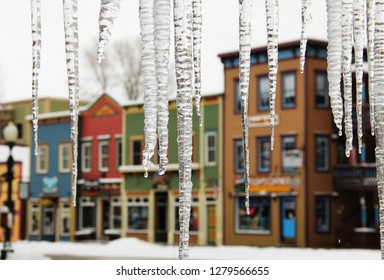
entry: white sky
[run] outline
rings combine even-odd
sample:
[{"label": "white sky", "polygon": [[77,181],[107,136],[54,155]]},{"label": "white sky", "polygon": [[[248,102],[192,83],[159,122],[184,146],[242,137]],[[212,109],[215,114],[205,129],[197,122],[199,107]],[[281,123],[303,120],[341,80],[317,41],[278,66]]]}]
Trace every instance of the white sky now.
[{"label": "white sky", "polygon": [[[0,0],[0,27],[1,33],[0,56],[0,90],[4,92],[0,97],[1,102],[31,98],[31,55],[30,0],[20,0],[16,1]],[[238,49],[238,0],[203,0],[203,35],[202,70],[203,94],[220,92],[224,91],[223,70],[218,54]],[[63,26],[62,13],[62,0],[42,0],[42,57],[39,90],[39,96],[67,97]],[[299,39],[301,30],[301,0],[280,0],[280,35],[279,42]],[[92,0],[79,0],[79,29],[80,50],[97,38],[98,30],[98,18],[100,1]],[[138,0],[123,0],[119,16],[112,32],[112,38],[128,37],[133,39],[139,37]],[[310,38],[319,39],[326,39],[326,7],[325,0],[314,0],[311,8],[312,20],[309,27],[308,34]],[[266,45],[265,14],[264,0],[254,0],[252,46],[254,47]],[[80,72],[85,70],[80,64]]]}]

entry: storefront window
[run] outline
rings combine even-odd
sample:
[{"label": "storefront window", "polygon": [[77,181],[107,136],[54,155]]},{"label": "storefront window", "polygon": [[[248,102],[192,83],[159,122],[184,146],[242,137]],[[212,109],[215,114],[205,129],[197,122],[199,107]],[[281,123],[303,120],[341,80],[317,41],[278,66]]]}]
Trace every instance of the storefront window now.
[{"label": "storefront window", "polygon": [[38,235],[40,221],[38,213],[38,205],[36,204],[32,204],[30,210],[30,221],[29,226],[30,224],[29,233],[31,235]]},{"label": "storefront window", "polygon": [[89,197],[85,197],[81,200],[80,207],[80,217],[81,221],[80,222],[81,228],[94,228],[95,226],[95,202],[90,199]]},{"label": "storefront window", "polygon": [[250,209],[250,215],[247,215],[245,207],[245,197],[237,197],[236,202],[236,232],[241,233],[269,234],[270,234],[271,230],[270,219],[270,197],[261,197],[251,196],[249,201]]},{"label": "storefront window", "polygon": [[128,199],[128,230],[133,231],[146,231],[148,228],[148,200],[144,198],[132,198]]},{"label": "storefront window", "polygon": [[121,208],[120,201],[116,199],[112,201],[112,228],[115,229],[120,229],[121,227]]},{"label": "storefront window", "polygon": [[320,196],[315,198],[315,204],[316,210],[315,208],[316,214],[316,231],[320,233],[325,233],[330,231],[330,201],[329,197],[324,197]]}]

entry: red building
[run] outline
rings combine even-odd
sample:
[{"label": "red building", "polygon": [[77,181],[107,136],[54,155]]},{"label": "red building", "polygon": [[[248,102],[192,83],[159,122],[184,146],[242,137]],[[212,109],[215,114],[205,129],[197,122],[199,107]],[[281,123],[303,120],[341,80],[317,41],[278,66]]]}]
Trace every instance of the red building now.
[{"label": "red building", "polygon": [[79,179],[78,183],[79,187],[77,214],[77,225],[76,238],[95,238],[100,239],[120,236],[121,224],[120,190],[122,182],[122,174],[117,171],[122,162],[122,147],[121,143],[122,123],[122,109],[116,101],[108,95],[104,94],[96,100],[88,105],[82,112],[80,117],[79,166]]}]

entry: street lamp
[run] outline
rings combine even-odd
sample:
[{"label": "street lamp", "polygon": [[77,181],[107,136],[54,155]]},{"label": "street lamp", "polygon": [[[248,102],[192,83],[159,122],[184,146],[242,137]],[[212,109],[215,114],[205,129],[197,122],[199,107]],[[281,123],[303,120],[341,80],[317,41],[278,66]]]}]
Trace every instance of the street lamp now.
[{"label": "street lamp", "polygon": [[18,136],[18,132],[17,128],[13,122],[9,122],[7,126],[3,129],[3,135],[10,150],[10,154],[7,161],[7,172],[5,175],[6,180],[8,185],[7,198],[5,205],[2,208],[2,225],[5,229],[5,238],[2,251],[1,249],[1,259],[5,260],[8,252],[14,252],[11,248],[11,230],[13,225],[14,209],[14,203],[12,199],[12,190],[13,172],[14,160],[12,156],[12,149]]}]

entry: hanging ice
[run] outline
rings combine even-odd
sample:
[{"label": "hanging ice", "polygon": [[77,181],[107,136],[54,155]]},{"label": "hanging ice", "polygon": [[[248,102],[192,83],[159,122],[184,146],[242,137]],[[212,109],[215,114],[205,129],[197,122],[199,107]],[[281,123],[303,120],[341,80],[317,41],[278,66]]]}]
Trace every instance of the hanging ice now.
[{"label": "hanging ice", "polygon": [[376,151],[375,149],[376,157],[377,177],[379,204],[380,236],[381,250],[381,257],[384,261],[384,113],[384,55],[383,51],[384,47],[384,0],[376,0],[375,23],[374,50],[374,76],[373,78],[374,82],[375,102],[375,124],[376,146]]},{"label": "hanging ice", "polygon": [[310,11],[309,13],[309,8],[311,4],[311,0],[302,0],[302,13],[301,11],[302,21],[301,39],[300,46],[300,70],[302,74],[304,72],[305,58],[307,39],[307,26],[311,18]]},{"label": "hanging ice", "polygon": [[41,4],[40,0],[31,0],[31,18],[32,40],[32,110],[33,120],[32,118],[33,127],[34,141],[35,147],[34,154],[37,155],[38,153],[38,90],[40,67],[40,63],[41,41]]},{"label": "hanging ice", "polygon": [[341,95],[341,88],[340,84],[341,80],[342,60],[342,48],[341,19],[341,12],[342,4],[341,0],[327,0],[327,25],[328,47],[328,67],[327,71],[328,75],[329,90],[329,94],[331,106],[335,124],[339,131],[339,135],[342,135],[342,128],[343,106]]},{"label": "hanging ice", "polygon": [[352,74],[351,70],[352,56],[352,48],[353,23],[352,21],[353,17],[353,0],[342,0],[342,44],[343,52],[342,50],[343,61],[342,65],[344,92],[344,115],[346,142],[345,153],[348,158],[353,146],[353,133],[352,110]]},{"label": "hanging ice", "polygon": [[191,0],[174,0],[174,22],[175,44],[175,60],[177,91],[177,116],[178,138],[179,177],[179,194],[180,198],[179,203],[180,239],[179,237],[179,259],[189,259],[189,224],[191,204],[192,186],[191,176],[192,158],[192,116],[193,112],[192,97],[193,92],[192,81],[193,72],[192,35],[192,4]]},{"label": "hanging ice", "polygon": [[268,56],[269,78],[269,101],[270,111],[271,133],[271,149],[273,150],[274,143],[275,109],[276,87],[277,74],[278,66],[278,39],[279,17],[279,4],[278,0],[265,0],[266,13],[267,29],[267,52]]},{"label": "hanging ice", "polygon": [[367,0],[367,49],[368,71],[368,91],[369,95],[370,113],[371,134],[374,135],[375,127],[375,119],[374,114],[375,108],[374,110],[375,97],[373,88],[374,78],[373,80],[374,73],[373,69],[374,65],[374,39],[375,17],[375,0]]},{"label": "hanging ice", "polygon": [[239,19],[239,62],[240,60],[239,69],[239,77],[241,101],[242,121],[243,156],[244,160],[245,193],[245,206],[247,215],[249,215],[249,147],[248,124],[248,94],[249,88],[250,66],[251,40],[251,18],[252,0],[239,0],[239,8],[240,12]]},{"label": "hanging ice", "polygon": [[362,143],[363,130],[362,127],[362,101],[363,79],[363,54],[365,38],[365,0],[354,0],[353,11],[353,34],[354,42],[355,64],[356,90],[356,104],[357,124],[358,146],[358,150],[361,155]]},{"label": "hanging ice", "polygon": [[101,4],[99,18],[99,42],[97,58],[99,64],[105,58],[104,55],[105,48],[108,42],[111,35],[111,31],[114,21],[117,17],[120,9],[120,4],[122,0],[101,0]]},{"label": "hanging ice", "polygon": [[193,16],[193,49],[194,71],[194,89],[195,93],[194,93],[196,105],[196,109],[197,115],[199,119],[199,124],[202,125],[202,119],[200,110],[201,92],[201,55],[202,33],[202,13],[201,0],[192,0]]},{"label": "hanging ice", "polygon": [[148,168],[154,165],[151,161],[156,144],[157,112],[157,87],[156,76],[155,57],[154,34],[154,18],[153,11],[154,5],[153,0],[140,0],[139,5],[140,12],[139,15],[140,19],[141,37],[142,72],[144,92],[144,111],[145,119],[144,123],[145,141],[145,147],[143,153],[143,164],[145,172],[145,177],[148,177]]},{"label": "hanging ice", "polygon": [[76,190],[77,180],[78,136],[78,118],[79,96],[79,86],[78,49],[78,31],[77,0],[63,0],[64,25],[65,37],[65,45],[67,69],[69,97],[70,105],[71,129],[72,151],[72,189],[73,205],[76,206]]},{"label": "hanging ice", "polygon": [[156,66],[157,88],[157,126],[159,141],[158,149],[159,159],[159,174],[161,175],[165,173],[168,160],[167,156],[168,150],[168,121],[169,117],[168,108],[168,75],[169,71],[168,68],[169,60],[170,38],[170,19],[171,5],[170,0],[154,0],[154,17],[155,29],[154,38],[155,46]]}]

